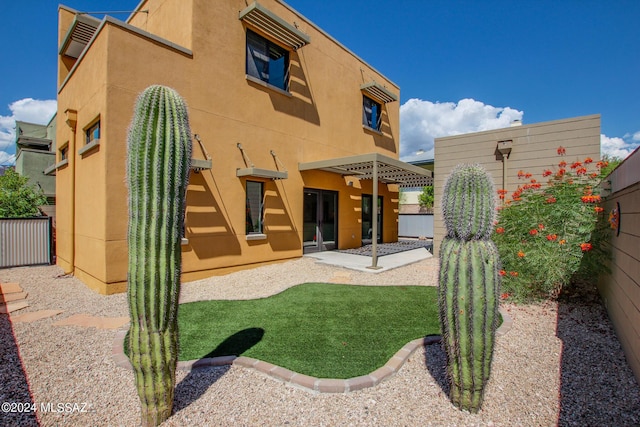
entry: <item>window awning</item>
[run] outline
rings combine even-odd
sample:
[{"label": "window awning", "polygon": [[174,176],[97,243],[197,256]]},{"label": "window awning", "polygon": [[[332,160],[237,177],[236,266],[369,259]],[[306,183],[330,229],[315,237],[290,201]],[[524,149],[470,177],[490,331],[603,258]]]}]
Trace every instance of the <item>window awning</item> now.
[{"label": "window awning", "polygon": [[379,182],[397,184],[400,188],[421,187],[429,185],[433,185],[433,176],[431,171],[419,167],[378,153],[368,153],[368,154],[352,156],[312,162],[299,163],[299,171],[312,170],[322,170],[347,176],[353,176],[361,180],[374,178],[374,161],[377,165],[377,178]]},{"label": "window awning", "polygon": [[274,151],[270,149],[270,154],[273,158],[276,165],[280,164],[284,170],[276,169],[257,168],[249,158],[241,143],[237,143],[237,147],[240,151],[246,167],[236,169],[236,177],[249,177],[262,178],[275,180],[288,179],[288,172],[279,161]]},{"label": "window awning", "polygon": [[237,177],[241,177],[245,176],[250,177],[263,178],[276,180],[288,178],[288,171],[282,171],[250,167],[248,168],[237,169],[236,174]]},{"label": "window awning", "polygon": [[398,100],[398,96],[390,91],[386,88],[378,83],[374,82],[367,83],[361,86],[361,90],[370,96],[384,103],[388,103],[393,102]]},{"label": "window awning", "polygon": [[74,58],[78,58],[94,35],[101,21],[88,15],[78,14],[75,18],[62,43],[59,52],[60,54]]},{"label": "window awning", "polygon": [[257,2],[254,2],[239,13],[239,19],[251,26],[260,30],[291,49],[296,50],[310,43],[310,36],[304,33]]}]

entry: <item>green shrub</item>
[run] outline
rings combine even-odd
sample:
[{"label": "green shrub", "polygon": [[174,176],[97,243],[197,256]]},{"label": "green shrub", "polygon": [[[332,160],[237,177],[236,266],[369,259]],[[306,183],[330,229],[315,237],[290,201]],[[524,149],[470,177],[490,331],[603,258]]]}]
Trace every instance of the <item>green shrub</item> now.
[{"label": "green shrub", "polygon": [[0,218],[16,218],[40,216],[39,206],[47,204],[47,200],[41,189],[30,185],[28,177],[20,175],[12,169],[7,169],[0,178]]},{"label": "green shrub", "polygon": [[529,173],[519,171],[518,176],[521,183],[508,201],[505,190],[498,190],[499,197],[504,201],[499,210],[499,219],[494,230],[493,239],[498,248],[503,267],[500,273],[503,277],[502,284],[503,298],[510,298],[516,301],[525,301],[557,297],[580,267],[584,254],[590,251],[590,264],[602,264],[603,253],[601,242],[592,239],[598,218],[603,216],[598,186],[604,175],[603,168],[607,167],[607,162],[595,162],[590,158],[568,162],[566,149],[560,146],[557,151],[562,159],[555,167],[543,170],[541,174],[543,181]]}]

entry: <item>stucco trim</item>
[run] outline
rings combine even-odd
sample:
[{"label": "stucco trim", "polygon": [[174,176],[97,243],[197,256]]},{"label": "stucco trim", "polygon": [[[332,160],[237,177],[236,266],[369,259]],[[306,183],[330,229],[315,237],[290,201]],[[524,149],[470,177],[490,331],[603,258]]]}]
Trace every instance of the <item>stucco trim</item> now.
[{"label": "stucco trim", "polygon": [[266,240],[267,238],[266,234],[260,233],[258,234],[248,234],[246,235],[246,239],[247,241]]},{"label": "stucco trim", "polygon": [[109,16],[105,16],[98,27],[95,33],[86,46],[64,80],[61,84],[58,90],[58,94],[62,91],[82,61],[96,39],[100,34],[104,27],[110,24],[116,27],[133,33],[144,38],[162,45],[169,49],[173,50],[179,53],[192,57],[193,53],[191,50],[164,39],[153,34],[140,29],[134,26]]},{"label": "stucco trim", "polygon": [[85,145],[78,150],[78,155],[83,155],[89,151],[96,147],[100,145],[100,139],[96,139]]},{"label": "stucco trim", "polygon": [[246,80],[252,83],[259,85],[263,87],[290,98],[293,97],[291,93],[285,90],[279,88],[266,82],[255,77],[247,74],[246,76]]}]

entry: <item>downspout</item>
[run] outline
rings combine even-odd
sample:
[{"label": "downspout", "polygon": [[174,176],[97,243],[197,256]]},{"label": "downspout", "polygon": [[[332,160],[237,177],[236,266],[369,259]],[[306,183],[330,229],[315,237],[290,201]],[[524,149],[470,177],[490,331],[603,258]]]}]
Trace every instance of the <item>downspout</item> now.
[{"label": "downspout", "polygon": [[66,121],[65,121],[71,132],[71,137],[69,141],[68,156],[70,164],[69,167],[71,174],[71,178],[70,191],[71,195],[70,214],[71,219],[70,230],[70,240],[71,244],[70,263],[69,271],[65,271],[64,274],[73,274],[75,270],[75,224],[76,220],[75,215],[76,196],[75,191],[76,172],[75,163],[75,156],[77,117],[77,110],[68,109],[65,111]]}]

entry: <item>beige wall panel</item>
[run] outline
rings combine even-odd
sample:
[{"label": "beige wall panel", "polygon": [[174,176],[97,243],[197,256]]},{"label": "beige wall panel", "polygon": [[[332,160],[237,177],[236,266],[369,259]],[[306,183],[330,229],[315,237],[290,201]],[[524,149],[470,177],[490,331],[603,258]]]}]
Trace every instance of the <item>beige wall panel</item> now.
[{"label": "beige wall panel", "polygon": [[[434,150],[435,163],[434,178],[434,253],[438,254],[440,242],[445,232],[442,222],[440,207],[444,183],[452,168],[461,163],[480,163],[492,174],[497,189],[505,187],[510,194],[517,189],[518,185],[527,182],[517,178],[518,170],[533,174],[533,178],[543,183],[542,172],[549,168],[553,170],[562,159],[569,163],[589,157],[596,161],[600,158],[600,115],[592,115],[555,121],[441,138],[436,138]],[[498,141],[513,140],[512,149],[506,165],[506,182],[503,178],[503,162],[496,159],[495,152]],[[561,145],[566,148],[567,154],[561,158],[557,153],[557,148]]]},{"label": "beige wall panel", "polygon": [[[612,273],[618,285],[622,287],[625,295],[629,300],[636,302],[638,305],[637,309],[640,310],[640,282],[637,281],[640,279],[640,260],[637,253],[631,253],[625,252],[618,247],[616,249],[612,255],[612,262],[616,269]],[[640,238],[636,237],[628,240],[640,245]],[[637,326],[640,328],[640,322]],[[638,331],[640,337],[640,329]]]},{"label": "beige wall panel", "polygon": [[616,207],[616,203],[620,204],[621,215],[620,222],[620,233],[617,237],[614,230],[610,230],[610,242],[611,252],[610,273],[601,275],[598,286],[608,312],[624,350],[628,361],[640,382],[640,251],[640,230],[638,226],[640,222],[640,171],[633,165],[637,160],[638,150],[629,157],[609,176],[609,180],[622,176],[632,185],[622,189],[613,188],[615,192],[606,198],[605,207],[606,214]]},{"label": "beige wall panel", "polygon": [[[614,298],[610,298],[605,304],[618,338],[622,346],[628,363],[635,375],[636,379],[640,379],[640,336],[632,330],[632,320],[626,315],[625,308],[621,304],[621,300]],[[603,297],[606,295],[600,287]]]}]

